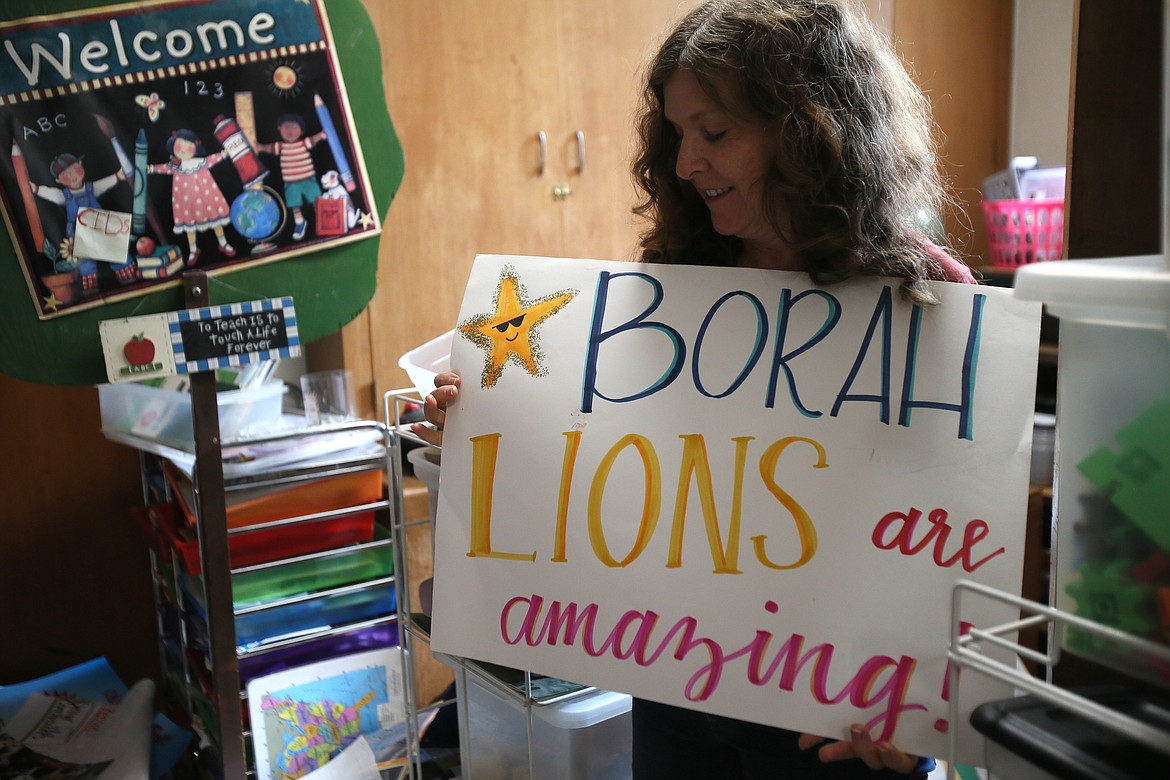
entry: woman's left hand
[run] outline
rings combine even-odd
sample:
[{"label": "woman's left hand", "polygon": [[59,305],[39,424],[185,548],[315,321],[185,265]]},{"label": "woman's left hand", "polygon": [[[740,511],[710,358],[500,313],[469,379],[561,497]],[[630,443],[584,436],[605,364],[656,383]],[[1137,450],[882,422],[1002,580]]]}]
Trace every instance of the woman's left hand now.
[{"label": "woman's left hand", "polygon": [[818,757],[824,762],[828,762],[859,758],[871,769],[888,769],[901,773],[909,773],[917,767],[918,757],[902,752],[888,742],[873,742],[868,733],[863,726],[855,724],[850,727],[850,739],[830,742],[826,738],[811,734],[803,734],[799,737],[798,744],[803,751],[818,745]]}]

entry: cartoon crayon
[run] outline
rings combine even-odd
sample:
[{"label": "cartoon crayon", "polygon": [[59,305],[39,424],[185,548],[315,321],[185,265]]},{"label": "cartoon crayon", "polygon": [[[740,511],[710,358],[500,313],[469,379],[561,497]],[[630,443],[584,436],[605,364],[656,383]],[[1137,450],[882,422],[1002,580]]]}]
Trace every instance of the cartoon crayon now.
[{"label": "cartoon crayon", "polygon": [[41,253],[45,242],[45,238],[34,193],[31,187],[26,164],[21,151],[14,140],[12,148],[12,164],[21,193],[22,199],[36,251]]},{"label": "cartoon crayon", "polygon": [[347,190],[354,191],[356,187],[350,167],[343,150],[328,108],[318,94],[314,94],[314,104],[321,127],[325,131],[328,143],[337,167],[342,182]]},{"label": "cartoon crayon", "polygon": [[145,234],[146,226],[147,200],[147,160],[148,148],[144,130],[140,127],[135,144],[135,153],[133,187],[132,223],[131,228],[133,234],[140,237]]}]

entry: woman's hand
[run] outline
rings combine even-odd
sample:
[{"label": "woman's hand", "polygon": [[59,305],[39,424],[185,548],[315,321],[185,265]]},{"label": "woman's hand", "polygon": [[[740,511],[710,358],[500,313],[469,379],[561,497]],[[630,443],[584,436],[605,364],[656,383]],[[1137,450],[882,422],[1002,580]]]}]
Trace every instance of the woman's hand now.
[{"label": "woman's hand", "polygon": [[424,399],[424,416],[433,427],[420,423],[415,423],[410,427],[414,433],[431,445],[441,447],[447,407],[457,399],[461,378],[456,372],[442,372],[435,377],[436,389]]},{"label": "woman's hand", "polygon": [[902,752],[888,742],[873,742],[864,727],[858,724],[850,726],[850,739],[830,742],[826,738],[811,734],[802,734],[798,740],[798,745],[803,751],[818,745],[818,757],[824,762],[828,762],[859,758],[870,768],[875,770],[885,768],[905,774],[914,770],[918,762],[918,757]]}]

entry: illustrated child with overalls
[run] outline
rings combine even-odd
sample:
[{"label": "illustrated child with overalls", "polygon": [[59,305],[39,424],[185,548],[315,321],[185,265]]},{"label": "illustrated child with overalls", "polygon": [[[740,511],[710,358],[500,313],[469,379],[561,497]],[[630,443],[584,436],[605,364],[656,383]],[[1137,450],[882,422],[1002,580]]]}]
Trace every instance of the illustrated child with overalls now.
[{"label": "illustrated child with overalls", "polygon": [[[86,171],[82,158],[70,153],[63,153],[56,156],[50,164],[50,173],[61,187],[43,186],[30,181],[30,187],[35,195],[65,208],[65,237],[68,251],[73,254],[77,218],[82,208],[102,209],[99,198],[119,182],[125,180],[125,173],[120,169],[114,173],[92,182],[86,181]],[[98,290],[98,264],[93,258],[77,257],[81,278],[83,295],[94,295]],[[125,260],[111,265],[117,279],[123,285],[133,282],[137,279],[136,265],[128,254]]]}]

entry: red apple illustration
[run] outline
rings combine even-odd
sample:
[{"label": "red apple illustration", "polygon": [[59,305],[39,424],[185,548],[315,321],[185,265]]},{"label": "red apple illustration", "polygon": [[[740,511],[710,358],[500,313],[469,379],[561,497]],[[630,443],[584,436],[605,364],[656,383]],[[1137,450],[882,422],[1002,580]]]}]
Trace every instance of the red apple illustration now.
[{"label": "red apple illustration", "polygon": [[137,240],[135,247],[136,251],[139,256],[148,256],[155,250],[156,246],[154,240],[147,236],[143,236]]},{"label": "red apple illustration", "polygon": [[155,356],[155,344],[141,333],[136,335],[125,344],[123,350],[124,355],[131,366],[149,365]]}]

